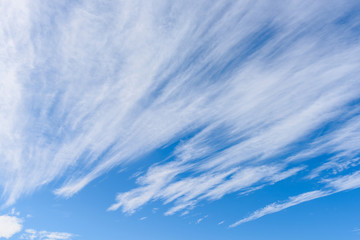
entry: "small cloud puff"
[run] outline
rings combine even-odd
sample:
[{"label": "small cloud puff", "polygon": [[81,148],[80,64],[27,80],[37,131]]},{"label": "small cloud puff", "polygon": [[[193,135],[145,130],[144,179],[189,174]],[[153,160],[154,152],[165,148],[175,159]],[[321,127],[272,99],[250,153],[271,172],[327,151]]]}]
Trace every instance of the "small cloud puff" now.
[{"label": "small cloud puff", "polygon": [[22,227],[22,221],[20,218],[13,216],[6,215],[2,215],[1,217],[0,215],[0,238],[4,238],[8,239],[14,235],[15,234],[21,231]]}]

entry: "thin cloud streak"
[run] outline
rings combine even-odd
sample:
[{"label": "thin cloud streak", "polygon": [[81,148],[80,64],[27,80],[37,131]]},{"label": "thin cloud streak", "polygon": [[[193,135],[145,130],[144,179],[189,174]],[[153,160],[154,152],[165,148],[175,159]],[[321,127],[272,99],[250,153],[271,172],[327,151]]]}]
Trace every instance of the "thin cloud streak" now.
[{"label": "thin cloud streak", "polygon": [[294,197],[290,197],[289,200],[283,203],[274,203],[267,206],[262,209],[256,211],[248,217],[245,218],[235,223],[230,225],[229,227],[235,227],[241,224],[258,219],[266,215],[278,212],[288,208],[299,204],[305,202],[312,200],[329,195],[331,193],[322,191],[316,190],[318,191],[313,191],[304,193]]},{"label": "thin cloud streak", "polygon": [[73,239],[74,235],[69,233],[63,232],[55,232],[43,231],[39,231],[32,229],[26,229],[22,235],[21,234],[20,239],[29,240],[35,240],[33,239],[40,240],[69,240]]},{"label": "thin cloud streak", "polygon": [[241,219],[228,227],[235,227],[246,222],[253,221],[267,215],[281,211],[290,207],[295,206],[302,203],[316,199],[327,196],[343,191],[348,190],[355,189],[360,187],[360,171],[355,172],[355,173],[339,177],[334,179],[328,179],[323,182],[327,183],[325,188],[322,190],[317,190],[309,192],[303,193],[297,196],[291,197],[286,201],[282,203],[274,203],[267,206],[262,209],[258,210],[253,213],[248,217]]}]

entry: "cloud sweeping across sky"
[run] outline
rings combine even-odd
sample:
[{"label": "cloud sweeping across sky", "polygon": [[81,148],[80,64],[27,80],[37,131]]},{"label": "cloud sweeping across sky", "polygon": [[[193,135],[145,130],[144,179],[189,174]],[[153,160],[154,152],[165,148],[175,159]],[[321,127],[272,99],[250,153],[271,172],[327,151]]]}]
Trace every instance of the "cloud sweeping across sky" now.
[{"label": "cloud sweeping across sky", "polygon": [[[0,185],[3,207],[12,206],[20,199],[52,183],[52,192],[59,197],[70,198],[98,178],[109,173],[111,169],[145,163],[146,168],[133,179],[117,184],[124,187],[113,190],[114,202],[107,209],[131,214],[155,200],[164,205],[165,215],[184,214],[202,204],[218,200],[234,192],[245,198],[248,194],[293,178],[314,185],[319,189],[288,196],[288,200],[280,199],[230,226],[238,225],[310,200],[359,187],[360,141],[360,31],[359,4],[354,1],[216,1],[108,1],[56,1],[50,2],[17,0],[0,3],[0,149]],[[148,154],[162,149],[170,149],[166,158],[147,159]],[[41,232],[27,232],[53,239],[70,239],[71,235],[52,238]]]}]

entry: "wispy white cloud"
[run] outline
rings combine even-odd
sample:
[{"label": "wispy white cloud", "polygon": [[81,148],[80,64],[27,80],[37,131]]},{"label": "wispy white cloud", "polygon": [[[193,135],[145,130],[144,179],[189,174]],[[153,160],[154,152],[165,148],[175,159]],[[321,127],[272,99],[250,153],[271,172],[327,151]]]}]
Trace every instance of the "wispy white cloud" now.
[{"label": "wispy white cloud", "polygon": [[22,235],[21,235],[20,239],[29,240],[69,240],[73,239],[74,235],[69,233],[61,232],[55,232],[41,231],[37,231],[33,229],[26,229]]},{"label": "wispy white cloud", "polygon": [[262,217],[266,215],[278,212],[290,207],[297,205],[301,203],[305,202],[325,196],[329,195],[331,193],[327,192],[318,190],[317,191],[313,191],[304,193],[294,197],[290,197],[289,200],[286,201],[282,203],[274,203],[267,206],[262,209],[256,211],[248,217],[245,218],[238,221],[233,224],[230,225],[230,227],[234,227],[246,222],[252,221]]},{"label": "wispy white cloud", "polygon": [[208,217],[208,215],[205,216],[200,218],[198,220],[197,218],[196,224],[198,224],[202,222],[202,221]]},{"label": "wispy white cloud", "polygon": [[[234,169],[224,172],[205,173],[196,177],[188,177],[184,179],[171,181],[175,176],[171,178],[163,175],[169,182],[165,182],[165,184],[159,185],[158,182],[164,183],[159,175],[148,172],[146,176],[158,180],[155,182],[145,181],[147,185],[132,190],[126,193],[122,193],[117,196],[118,203],[111,206],[108,210],[115,210],[121,207],[124,212],[133,213],[137,208],[150,201],[159,199],[163,199],[165,203],[175,202],[175,205],[166,211],[165,215],[171,215],[177,212],[193,207],[198,202],[202,200],[214,200],[222,198],[226,194],[243,190],[246,192],[254,189],[247,189],[257,183],[272,184],[292,176],[304,169],[301,167],[295,168],[283,171],[282,167],[278,166],[260,166],[258,167],[250,167],[242,169]],[[177,174],[184,172],[178,171]],[[144,184],[143,180],[140,184]]]},{"label": "wispy white cloud", "polygon": [[353,173],[335,178],[329,179],[324,180],[328,187],[335,189],[336,192],[347,190],[355,189],[360,187],[360,171],[357,171]]},{"label": "wispy white cloud", "polygon": [[[308,168],[307,161],[321,154],[333,154],[318,167],[311,169],[308,178],[317,181],[315,177],[330,169],[336,173],[357,167],[359,151],[359,113],[354,106],[359,96],[360,48],[354,41],[353,23],[339,24],[339,19],[345,16],[353,5],[326,1],[291,1],[287,3],[259,1],[220,1],[216,3],[205,1],[192,2],[142,1],[100,3],[79,1],[75,3],[31,2],[18,0],[1,7],[0,41],[4,44],[0,51],[0,147],[7,150],[0,153],[0,182],[4,204],[11,205],[22,195],[27,194],[56,179],[62,184],[53,191],[59,196],[70,197],[98,177],[116,166],[129,164],[146,154],[170,144],[177,144],[169,159],[150,159],[155,163],[136,179],[137,187],[118,194],[109,210],[121,209],[129,214],[151,201],[159,201],[171,205],[166,214],[192,209],[201,201],[215,200],[234,192],[249,192],[291,177]],[[266,210],[271,212],[322,194],[320,190]]]},{"label": "wispy white cloud", "polygon": [[296,205],[319,198],[323,197],[343,191],[358,188],[360,187],[360,171],[356,171],[355,173],[343,176],[338,177],[334,179],[328,179],[323,182],[327,183],[324,190],[319,190],[303,193],[299,195],[290,198],[284,202],[280,203],[274,203],[267,206],[261,209],[256,211],[249,216],[238,221],[230,225],[230,227],[234,227],[247,222],[255,220],[269,214],[275,213]]},{"label": "wispy white cloud", "polygon": [[176,164],[168,164],[164,165],[157,166],[150,168],[146,175],[138,178],[137,182],[140,184],[144,185],[144,186],[123,194],[118,194],[117,199],[118,203],[111,205],[108,210],[115,210],[121,207],[127,212],[133,213],[135,209],[141,206],[147,202],[153,199],[163,187],[170,183],[175,176],[185,170],[182,169],[187,167],[179,166]]},{"label": "wispy white cloud", "polygon": [[0,238],[4,238],[8,239],[14,235],[15,234],[21,231],[22,227],[22,220],[15,216],[3,215],[1,216],[0,217]]}]

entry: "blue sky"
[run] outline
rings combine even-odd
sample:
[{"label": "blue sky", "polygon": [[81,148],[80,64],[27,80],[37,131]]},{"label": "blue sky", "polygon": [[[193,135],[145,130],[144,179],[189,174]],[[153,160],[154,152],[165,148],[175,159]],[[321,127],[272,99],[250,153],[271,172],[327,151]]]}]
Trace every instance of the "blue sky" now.
[{"label": "blue sky", "polygon": [[277,239],[360,239],[359,203],[360,186],[360,5],[356,0],[344,1],[260,1],[166,1],[160,0],[138,1],[37,1],[14,0],[0,2],[0,193],[0,239],[58,240],[143,239]]}]

